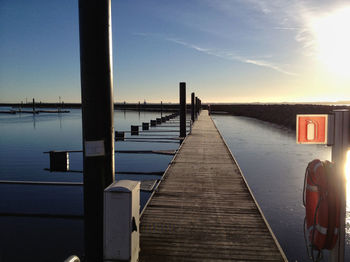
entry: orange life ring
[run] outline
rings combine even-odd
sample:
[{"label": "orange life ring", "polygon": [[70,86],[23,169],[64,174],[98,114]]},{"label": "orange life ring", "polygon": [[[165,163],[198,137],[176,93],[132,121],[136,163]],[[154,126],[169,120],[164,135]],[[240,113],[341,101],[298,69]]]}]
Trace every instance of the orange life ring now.
[{"label": "orange life ring", "polygon": [[309,163],[306,170],[303,195],[305,210],[306,208],[306,229],[308,233],[308,240],[313,249],[321,250],[325,249],[332,250],[337,241],[339,229],[340,207],[339,196],[336,189],[333,174],[334,164],[328,161],[322,162],[317,159]]}]

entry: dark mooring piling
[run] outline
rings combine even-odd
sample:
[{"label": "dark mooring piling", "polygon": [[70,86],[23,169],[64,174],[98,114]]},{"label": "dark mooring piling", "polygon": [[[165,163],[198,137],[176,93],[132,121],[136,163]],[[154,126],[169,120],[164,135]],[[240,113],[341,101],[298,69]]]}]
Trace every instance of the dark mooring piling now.
[{"label": "dark mooring piling", "polygon": [[191,94],[191,119],[193,123],[195,120],[195,94],[193,91]]},{"label": "dark mooring piling", "polygon": [[185,136],[186,138],[186,83],[184,82],[180,82],[179,88],[180,90],[180,96],[179,100],[180,104],[180,111],[179,109],[180,115],[180,137],[184,138]]},{"label": "dark mooring piling", "polygon": [[111,21],[111,0],[79,0],[79,22],[80,44],[81,85],[82,103],[83,150],[84,182],[84,225],[85,247],[85,261],[90,262],[103,261],[103,195],[104,189],[114,181],[114,144],[113,101],[112,62]]}]

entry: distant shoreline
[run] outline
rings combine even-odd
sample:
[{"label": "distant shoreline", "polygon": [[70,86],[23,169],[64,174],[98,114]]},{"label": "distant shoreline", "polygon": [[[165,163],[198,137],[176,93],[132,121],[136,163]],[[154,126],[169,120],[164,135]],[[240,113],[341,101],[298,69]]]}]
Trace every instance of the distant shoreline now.
[{"label": "distant shoreline", "polygon": [[342,109],[350,109],[350,105],[326,105],[304,104],[248,104],[224,105],[214,104],[209,106],[213,114],[218,113],[222,113],[224,112],[231,115],[242,116],[254,118],[283,126],[288,128],[295,131],[296,125],[296,114],[331,114],[333,110]]},{"label": "distant shoreline", "polygon": [[[350,109],[350,104],[346,105],[342,105],[336,104],[332,105],[318,104],[302,104],[295,103],[291,104],[283,103],[278,104],[276,103],[247,103],[243,104],[239,103],[211,103],[210,107],[213,114],[228,114],[232,115],[250,117],[280,125],[295,131],[296,121],[296,114],[330,114],[333,110],[340,109]],[[166,111],[173,112],[178,110],[179,104],[177,103],[139,103],[114,103],[114,109],[117,110],[152,111]],[[72,109],[81,109],[81,103],[36,103],[34,108],[49,108]],[[34,104],[30,103],[25,104],[17,103],[0,103],[0,107],[27,108],[32,108]],[[191,105],[187,103],[187,112],[190,113]],[[202,109],[207,109],[209,104],[202,104]]]},{"label": "distant shoreline", "polygon": [[[114,109],[136,110],[143,111],[158,111],[162,110],[167,111],[177,111],[179,104],[175,103],[174,104],[170,103],[166,103],[162,104],[158,103],[146,103],[148,104],[140,103],[114,103]],[[44,103],[38,102],[40,103],[35,103],[35,108],[53,108],[58,109],[56,108],[65,109],[81,109],[82,106],[81,103]],[[0,103],[0,107],[26,108],[33,108],[33,103]],[[190,105],[187,105],[188,109],[190,109]]]}]

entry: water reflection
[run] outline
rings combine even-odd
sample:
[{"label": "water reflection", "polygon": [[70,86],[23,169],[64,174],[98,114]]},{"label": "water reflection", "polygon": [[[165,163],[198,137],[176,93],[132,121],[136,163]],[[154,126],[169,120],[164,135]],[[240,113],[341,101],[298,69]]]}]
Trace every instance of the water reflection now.
[{"label": "water reflection", "polygon": [[36,117],[34,113],[33,116],[33,129],[36,129]]}]

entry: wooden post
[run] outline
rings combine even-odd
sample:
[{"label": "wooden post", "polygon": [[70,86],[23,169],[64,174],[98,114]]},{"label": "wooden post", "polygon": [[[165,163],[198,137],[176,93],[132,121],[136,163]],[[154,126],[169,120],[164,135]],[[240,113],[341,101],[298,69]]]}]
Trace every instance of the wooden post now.
[{"label": "wooden post", "polygon": [[33,98],[32,106],[33,110],[33,113],[35,113],[35,99]]},{"label": "wooden post", "polygon": [[193,123],[195,120],[195,94],[193,91],[191,94],[191,119]]},{"label": "wooden post", "polygon": [[161,113],[161,117],[162,117],[163,107],[162,101],[161,100],[160,109]]},{"label": "wooden post", "polygon": [[199,109],[199,101],[198,97],[195,97],[195,104],[196,118],[198,117]]},{"label": "wooden post", "polygon": [[180,90],[180,97],[179,101],[180,107],[179,113],[180,111],[180,137],[184,138],[185,136],[186,138],[186,83],[184,82],[180,82],[179,88]]},{"label": "wooden post", "polygon": [[337,180],[338,189],[340,200],[340,212],[339,231],[339,235],[337,243],[333,250],[331,252],[331,262],[343,262],[345,254],[344,250],[345,248],[345,236],[346,214],[346,181],[345,170],[346,158],[349,145],[349,134],[350,114],[349,110],[344,110],[334,110],[334,139],[332,149],[332,160],[335,164],[336,168],[336,175],[335,179]]},{"label": "wooden post", "polygon": [[114,181],[114,139],[113,106],[112,55],[111,26],[111,0],[79,0],[79,17],[80,51],[82,110],[83,148],[84,190],[84,225],[85,247],[85,261],[90,262],[103,261],[103,195],[104,189]]}]

